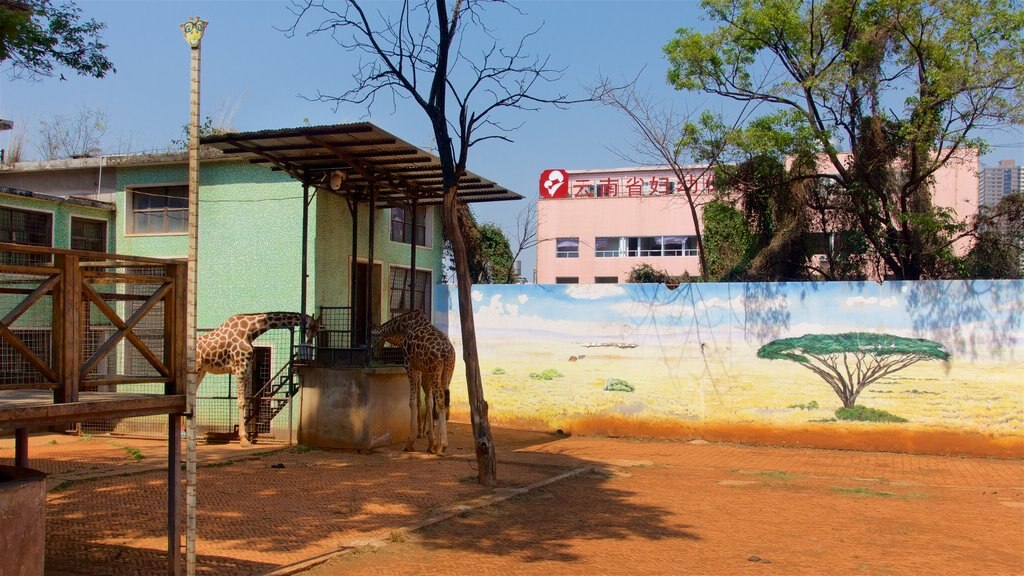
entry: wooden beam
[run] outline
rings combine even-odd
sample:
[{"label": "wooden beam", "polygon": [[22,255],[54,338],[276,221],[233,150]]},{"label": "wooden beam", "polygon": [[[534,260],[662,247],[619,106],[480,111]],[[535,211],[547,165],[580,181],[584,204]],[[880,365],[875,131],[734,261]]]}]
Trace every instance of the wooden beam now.
[{"label": "wooden beam", "polygon": [[57,388],[57,384],[53,382],[47,383],[8,383],[0,384],[0,391],[9,390],[45,390]]},{"label": "wooden beam", "polygon": [[182,414],[185,410],[185,395],[133,395],[129,398],[116,400],[104,400],[25,406],[21,406],[11,409],[0,409],[0,429],[20,428],[59,423],[132,417],[159,414]]},{"label": "wooden beam", "polygon": [[54,259],[57,267],[61,269],[62,281],[53,298],[53,315],[52,320],[53,347],[58,387],[54,389],[54,403],[72,403],[78,401],[79,385],[79,366],[81,358],[81,338],[82,286],[78,257],[73,254],[56,254]]},{"label": "wooden beam", "polygon": [[28,468],[28,432],[27,428],[17,428],[15,432],[15,451],[14,466],[21,468]]},{"label": "wooden beam", "polygon": [[58,378],[57,373],[41,359],[19,339],[4,325],[0,324],[0,338],[6,341],[39,372],[48,380],[52,382],[57,382]]},{"label": "wooden beam", "polygon": [[99,386],[114,386],[138,384],[165,383],[169,383],[173,382],[173,378],[169,377],[142,377],[127,375],[121,376],[113,376],[102,378],[92,378],[82,381],[80,385]]},{"label": "wooden beam", "polygon": [[101,359],[105,358],[123,338],[127,338],[151,365],[163,376],[170,376],[169,370],[133,331],[136,324],[158,304],[172,288],[171,284],[164,284],[125,322],[117,314],[88,284],[83,282],[82,289],[91,301],[119,330],[103,343],[81,368],[81,377],[85,378]]},{"label": "wooden beam", "polygon": [[35,289],[21,302],[17,305],[6,315],[0,320],[0,324],[6,326],[10,326],[26,311],[30,308],[60,282],[61,278],[59,274],[54,274]]}]

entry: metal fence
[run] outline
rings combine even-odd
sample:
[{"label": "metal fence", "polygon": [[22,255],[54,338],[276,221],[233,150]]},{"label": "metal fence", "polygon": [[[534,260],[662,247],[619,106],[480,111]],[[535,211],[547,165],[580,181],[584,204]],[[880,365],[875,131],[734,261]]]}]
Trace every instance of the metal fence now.
[{"label": "metal fence", "polygon": [[[298,377],[288,368],[295,339],[294,328],[269,330],[254,342],[253,377],[249,392],[250,417],[257,419],[258,442],[290,442],[297,417],[293,400],[298,390]],[[239,427],[237,379],[230,375],[207,374],[200,384],[196,398],[196,424],[199,437],[211,442],[223,442],[236,438]],[[128,418],[114,422],[110,421],[82,423],[81,432],[91,434],[106,433],[129,436],[154,437],[166,435],[167,425],[166,416]],[[209,332],[212,328],[197,330],[199,335]]]}]

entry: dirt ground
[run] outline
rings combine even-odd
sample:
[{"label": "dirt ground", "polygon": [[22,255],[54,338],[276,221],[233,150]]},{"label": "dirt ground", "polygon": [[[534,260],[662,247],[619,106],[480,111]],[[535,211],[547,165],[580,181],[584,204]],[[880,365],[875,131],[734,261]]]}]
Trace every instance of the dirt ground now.
[{"label": "dirt ground", "polygon": [[[339,451],[204,446],[200,448],[198,574],[504,574],[953,574],[1024,575],[1024,461],[749,446],[557,435],[493,428],[501,485],[495,493],[476,485],[469,426],[452,422],[452,454],[444,458],[402,453],[399,446],[368,455]],[[160,443],[132,439],[34,437],[30,450],[31,464],[52,473],[47,509],[47,574],[166,574],[165,487]],[[0,463],[14,452],[0,439]]]},{"label": "dirt ground", "polygon": [[483,574],[948,574],[1024,575],[1024,463],[1009,461],[874,453],[753,447],[574,437],[528,449],[543,453],[555,453],[599,466],[597,471],[555,483],[503,503],[478,510],[408,535],[386,546],[345,555],[309,571],[307,575],[466,573]]}]

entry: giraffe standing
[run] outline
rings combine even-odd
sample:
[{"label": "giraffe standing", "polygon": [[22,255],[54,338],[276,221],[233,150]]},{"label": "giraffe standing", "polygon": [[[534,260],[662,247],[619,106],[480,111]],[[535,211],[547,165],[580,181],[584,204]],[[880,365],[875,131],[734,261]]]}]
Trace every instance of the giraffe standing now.
[{"label": "giraffe standing", "polygon": [[248,392],[252,371],[252,362],[254,355],[252,341],[270,329],[301,326],[306,327],[306,343],[311,345],[319,328],[319,320],[306,314],[284,312],[234,314],[217,328],[197,338],[196,345],[197,369],[197,387],[206,374],[231,374],[236,378],[237,403],[239,414],[239,438],[242,445],[247,446],[255,442],[257,432],[255,420],[245,425],[248,410]]},{"label": "giraffe standing", "polygon": [[[448,445],[446,420],[448,416],[448,391],[455,364],[455,350],[445,334],[432,325],[422,310],[418,309],[396,317],[373,330],[372,341],[374,347],[382,345],[384,341],[402,346],[406,360],[406,370],[410,384],[409,406],[410,410],[410,432],[405,451],[413,451],[416,434],[422,435],[425,427],[429,441],[428,452],[443,455]],[[422,386],[426,399],[425,422],[421,420],[417,423],[419,415],[419,390]],[[435,417],[438,421],[439,436],[434,424]]]}]

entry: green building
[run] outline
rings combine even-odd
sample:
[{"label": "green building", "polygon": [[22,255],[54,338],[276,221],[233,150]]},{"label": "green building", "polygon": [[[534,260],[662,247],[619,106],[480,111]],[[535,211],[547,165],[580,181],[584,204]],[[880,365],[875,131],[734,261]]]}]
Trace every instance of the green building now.
[{"label": "green building", "polygon": [[[228,134],[204,138],[200,164],[197,323],[200,332],[214,328],[235,313],[301,311],[323,315],[324,327],[317,343],[331,363],[369,363],[365,355],[334,352],[364,349],[369,328],[413,307],[433,311],[432,286],[443,282],[440,172],[437,158],[368,123]],[[184,151],[12,164],[0,167],[0,241],[111,252],[128,255],[173,258],[187,257],[188,165]],[[287,400],[296,390],[289,361],[298,334],[270,332],[259,338],[255,379],[281,389],[261,433],[292,436],[296,415]],[[208,431],[230,433],[237,424],[229,377],[207,376],[199,389],[199,421]],[[470,173],[460,182],[460,198],[467,202],[517,199],[521,197]],[[132,361],[130,348],[122,361]]]}]

